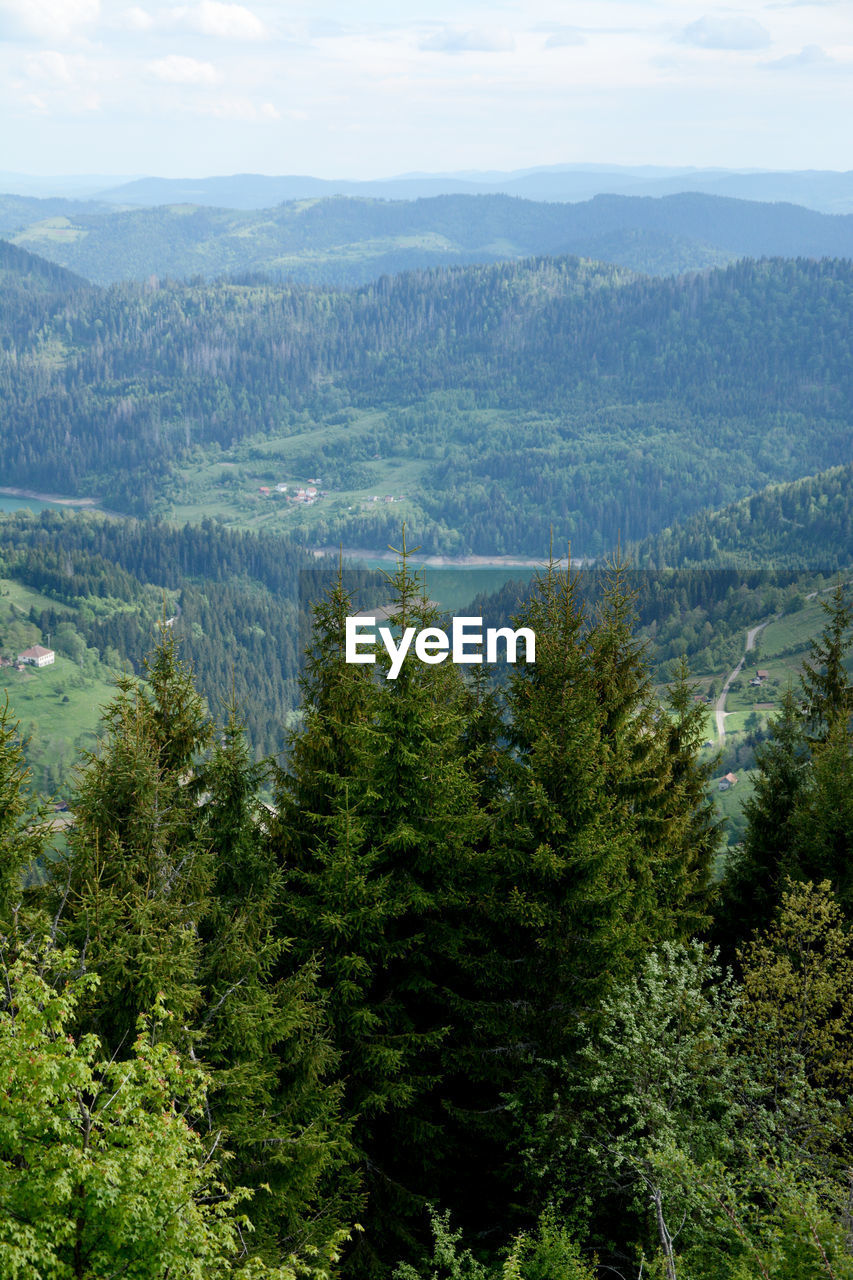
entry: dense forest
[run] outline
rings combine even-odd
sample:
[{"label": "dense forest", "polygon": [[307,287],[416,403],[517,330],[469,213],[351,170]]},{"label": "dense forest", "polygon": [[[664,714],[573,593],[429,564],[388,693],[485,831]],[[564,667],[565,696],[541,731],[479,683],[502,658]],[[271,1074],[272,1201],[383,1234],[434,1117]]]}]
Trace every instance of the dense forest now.
[{"label": "dense forest", "polygon": [[[410,524],[426,551],[541,553],[551,534],[586,555],[650,535],[704,508],[721,506],[766,486],[849,461],[851,264],[839,261],[747,261],[707,274],[657,282],[569,258],[401,275],[349,293],[255,284],[120,286],[107,291],[78,287],[38,267],[36,287],[28,287],[29,262],[11,247],[3,252],[8,317],[0,372],[4,469],[7,482],[73,493],[96,491],[107,505],[136,515],[167,507],[177,466],[247,441],[300,434],[316,467],[368,467],[379,457],[421,466]],[[305,540],[383,546],[392,538],[400,518],[379,510],[302,531]],[[337,435],[312,451],[311,432],[329,422],[341,425]],[[376,411],[371,428],[347,430],[351,412]]]},{"label": "dense forest", "polygon": [[684,521],[679,527],[666,530],[633,549],[637,565],[653,568],[727,565],[742,568],[839,570],[848,568],[853,558],[853,463],[784,485],[772,486],[721,511],[703,512]]},{"label": "dense forest", "polygon": [[[703,721],[682,668],[660,706],[636,633],[636,599],[623,569],[615,564],[591,604],[574,576],[546,567],[519,608],[518,622],[536,631],[536,664],[517,664],[499,691],[476,671],[406,659],[398,677],[343,661],[344,621],[354,606],[343,578],[317,607],[302,688],[304,719],[286,734],[287,760],[269,774],[275,806],[258,803],[267,767],[253,763],[235,706],[212,723],[168,627],[146,663],[144,685],[125,677],[105,713],[101,745],[81,760],[66,851],[51,858],[45,810],[28,792],[13,715],[0,715],[0,1030],[5,1089],[0,1097],[0,1264],[4,1275],[191,1277],[395,1276],[397,1280],[588,1280],[616,1273],[628,1280],[797,1280],[853,1276],[850,1234],[851,883],[853,692],[846,669],[853,613],[843,584],[830,593],[799,691],[788,696],[761,753],[744,843],[719,884],[710,875],[721,836],[699,750]],[[393,574],[393,607],[399,625],[429,626],[436,617],[405,554]]]},{"label": "dense forest", "polygon": [[[283,539],[231,532],[210,521],[176,530],[158,522],[108,521],[101,517],[45,512],[39,517],[7,516],[0,520],[0,574],[34,587],[57,602],[57,607],[31,611],[30,619],[44,635],[61,633],[65,605],[73,606],[74,631],[114,669],[128,668],[140,675],[160,620],[175,608],[172,626],[194,668],[199,689],[216,709],[235,697],[241,709],[253,755],[258,758],[281,750],[281,727],[299,704],[300,621],[322,588],[329,566]],[[370,576],[350,572],[354,582]]]}]

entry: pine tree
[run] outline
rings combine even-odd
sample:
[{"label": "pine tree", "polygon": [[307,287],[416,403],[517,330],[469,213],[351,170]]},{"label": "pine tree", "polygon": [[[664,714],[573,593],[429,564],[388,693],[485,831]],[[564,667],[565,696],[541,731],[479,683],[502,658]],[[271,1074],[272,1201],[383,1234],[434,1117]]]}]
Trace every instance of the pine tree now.
[{"label": "pine tree", "polygon": [[300,682],[303,720],[299,729],[289,734],[287,742],[287,767],[276,771],[276,813],[271,816],[269,832],[286,867],[299,867],[305,857],[309,858],[318,841],[326,838],[329,821],[336,822],[342,790],[347,780],[365,774],[364,741],[357,729],[369,722],[377,691],[367,666],[345,662],[345,620],[354,612],[353,595],[345,586],[341,568],[327,598],[314,606],[312,637]]},{"label": "pine tree", "polygon": [[322,1181],[347,1147],[337,1116],[338,1091],[328,1078],[333,1063],[313,966],[289,963],[276,919],[281,878],[263,840],[255,792],[264,770],[252,764],[234,709],[207,762],[200,753],[214,736],[188,667],[179,660],[173,637],[164,633],[149,665],[150,685],[139,687],[124,677],[104,715],[106,731],[99,749],[89,755],[72,804],[75,817],[67,860],[55,867],[55,896],[64,900],[60,923],[66,939],[81,951],[84,967],[101,981],[77,1009],[82,1029],[96,1031],[109,1053],[128,1043],[138,1016],[158,1001],[173,1015],[163,1029],[183,1057],[202,1061],[211,1071],[211,1088],[203,1118],[212,1134],[226,1133],[234,1156],[234,1178],[255,1185],[253,1249],[275,1263],[299,1245],[327,1241],[340,1224],[340,1202]]},{"label": "pine tree", "polygon": [[[319,954],[335,1046],[340,1050],[345,1112],[352,1120],[366,1201],[361,1238],[350,1266],[361,1273],[400,1258],[426,1196],[436,1186],[444,1155],[441,1100],[442,1048],[450,1031],[448,987],[457,972],[469,845],[476,827],[474,788],[465,771],[463,695],[459,672],[449,664],[429,667],[410,655],[393,681],[379,664],[375,675],[343,661],[344,622],[352,603],[340,581],[317,613],[315,640],[304,684],[307,701],[304,731],[293,745],[288,770],[279,780],[280,813],[277,825],[285,860],[284,926],[299,957]],[[403,548],[397,572],[389,577],[393,627],[426,626],[436,620]]]},{"label": "pine tree", "polygon": [[820,602],[827,619],[819,638],[811,642],[809,658],[803,663],[801,682],[805,706],[805,720],[811,741],[821,741],[825,739],[835,721],[840,720],[848,731],[853,710],[853,688],[845,664],[851,641],[850,627],[853,622],[853,606],[848,602],[845,584],[839,581],[829,599]]},{"label": "pine tree", "polygon": [[670,915],[669,936],[686,940],[707,928],[714,894],[712,887],[715,855],[719,849],[723,827],[709,790],[716,760],[700,760],[700,749],[705,736],[705,705],[693,701],[694,686],[691,682],[686,661],[682,660],[677,666],[666,694],[666,712],[659,717],[657,737],[661,753],[659,773],[663,785],[656,791],[655,818],[657,833],[654,874],[659,915]]},{"label": "pine tree", "polygon": [[756,930],[768,927],[779,904],[787,877],[798,875],[799,861],[796,813],[810,782],[810,753],[804,736],[802,718],[791,689],[783,697],[779,715],[770,722],[768,739],[757,750],[753,794],[745,801],[743,809],[747,824],[742,846],[729,854],[714,933],[727,958],[733,958],[735,948]]},{"label": "pine tree", "polygon": [[22,899],[25,876],[43,854],[49,831],[44,805],[29,796],[27,790],[30,775],[25,762],[19,735],[20,726],[12,720],[7,697],[0,705],[0,932],[9,929]]},{"label": "pine tree", "polygon": [[828,880],[848,919],[853,919],[853,746],[844,715],[831,715],[824,740],[814,745],[812,762],[807,785],[803,788],[789,821],[793,836],[796,878],[815,882]]},{"label": "pine tree", "polygon": [[[200,999],[198,922],[205,910],[210,884],[210,848],[199,829],[197,806],[187,772],[190,763],[183,750],[171,750],[163,737],[163,720],[152,722],[152,696],[122,677],[112,703],[104,710],[106,732],[97,752],[88,753],[71,806],[75,820],[69,836],[69,858],[53,867],[55,895],[65,902],[63,918],[67,939],[83,952],[88,968],[102,978],[97,997],[82,1007],[91,1018],[91,1026],[111,1052],[132,1037],[138,1016],[161,997],[181,1027],[196,1014]],[[169,692],[162,673],[157,697],[164,710]],[[166,769],[163,759],[176,759],[178,769]]]},{"label": "pine tree", "polygon": [[604,991],[631,964],[649,927],[639,908],[649,900],[650,879],[637,838],[637,826],[627,794],[631,780],[620,753],[630,751],[617,741],[620,719],[628,716],[631,699],[619,688],[608,694],[604,684],[618,659],[604,639],[591,641],[577,575],[561,573],[551,564],[517,620],[536,634],[536,664],[515,668],[509,698],[514,759],[496,854],[495,876],[499,883],[494,898],[515,964],[511,997],[533,1019],[524,1036],[537,1056],[548,1058],[562,1053],[577,1021],[591,1018]]},{"label": "pine tree", "polygon": [[204,792],[200,815],[204,838],[211,848],[212,874],[206,909],[199,923],[199,978],[202,996],[196,1051],[213,1073],[207,1120],[212,1131],[222,1130],[235,1158],[230,1170],[233,1180],[258,1188],[250,1210],[255,1232],[252,1245],[274,1257],[306,1242],[321,1244],[340,1226],[346,1209],[334,1178],[349,1153],[345,1130],[338,1117],[339,1090],[330,1080],[335,1063],[316,980],[316,965],[290,962],[288,942],[279,935],[277,914],[280,902],[282,876],[262,830],[269,811],[257,799],[268,768],[251,760],[244,729],[232,696],[226,724],[200,774]]}]

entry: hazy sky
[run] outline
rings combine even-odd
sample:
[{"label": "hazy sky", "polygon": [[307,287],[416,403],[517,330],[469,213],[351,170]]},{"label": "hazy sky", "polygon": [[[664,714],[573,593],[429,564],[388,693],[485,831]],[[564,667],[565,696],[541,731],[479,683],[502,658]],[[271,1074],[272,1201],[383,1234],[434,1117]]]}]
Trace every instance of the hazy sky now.
[{"label": "hazy sky", "polygon": [[413,170],[506,169],[569,162],[777,168],[853,168],[853,0],[791,0],[723,6],[683,0],[460,0],[359,0],[247,0],[246,4],[209,0],[0,0],[0,170],[42,173],[200,175],[233,172],[306,173],[328,177],[380,177]]}]

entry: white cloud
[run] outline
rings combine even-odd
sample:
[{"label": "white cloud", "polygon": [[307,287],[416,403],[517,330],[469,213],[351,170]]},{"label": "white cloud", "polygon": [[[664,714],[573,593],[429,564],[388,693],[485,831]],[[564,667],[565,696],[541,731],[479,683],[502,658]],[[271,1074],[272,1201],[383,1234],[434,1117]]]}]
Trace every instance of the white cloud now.
[{"label": "white cloud", "polygon": [[139,32],[150,30],[154,25],[154,19],[150,13],[138,6],[133,6],[125,11],[122,17],[122,25],[131,30]]},{"label": "white cloud", "polygon": [[419,47],[424,51],[457,53],[466,52],[508,52],[514,50],[516,44],[511,34],[503,29],[490,29],[480,28],[464,30],[446,27],[437,33],[422,40]]},{"label": "white cloud", "polygon": [[764,63],[765,68],[772,70],[805,69],[813,67],[823,67],[834,64],[835,60],[831,57],[818,45],[803,46],[799,53],[788,55],[774,61]]},{"label": "white cloud", "polygon": [[247,41],[256,41],[265,39],[268,33],[263,23],[251,10],[239,4],[223,3],[218,0],[201,0],[200,4],[178,10],[176,15],[183,26],[201,34],[230,40]]},{"label": "white cloud", "polygon": [[0,33],[12,37],[48,38],[56,42],[71,37],[78,29],[96,22],[100,14],[100,0],[0,0]]},{"label": "white cloud", "polygon": [[202,114],[221,119],[243,122],[273,121],[281,119],[281,114],[272,102],[265,102],[259,105],[247,97],[228,97],[205,103],[199,109]]},{"label": "white cloud", "polygon": [[545,48],[549,49],[565,47],[572,47],[584,45],[586,41],[585,37],[579,29],[572,27],[560,27],[551,34],[545,43]]},{"label": "white cloud", "polygon": [[684,28],[681,37],[684,42],[701,48],[744,51],[763,48],[770,44],[770,33],[753,18],[735,15],[706,15]]},{"label": "white cloud", "polygon": [[173,54],[148,63],[148,71],[158,79],[168,83],[194,85],[214,84],[219,79],[215,68],[210,62],[203,62],[187,56]]},{"label": "white cloud", "polygon": [[66,59],[61,53],[54,51],[44,51],[27,58],[24,65],[27,76],[32,79],[48,85],[62,84],[67,85],[72,83],[72,77]]}]

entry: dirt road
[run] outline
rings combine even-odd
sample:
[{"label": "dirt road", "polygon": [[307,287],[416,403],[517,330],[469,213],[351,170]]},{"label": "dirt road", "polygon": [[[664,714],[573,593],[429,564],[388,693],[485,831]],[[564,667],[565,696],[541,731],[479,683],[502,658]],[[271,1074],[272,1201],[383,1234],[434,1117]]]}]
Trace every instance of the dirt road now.
[{"label": "dirt road", "polygon": [[725,740],[725,703],[731,685],[741,673],[747,653],[755,647],[756,638],[762,629],[767,626],[771,618],[751,628],[747,632],[745,649],[744,654],[737,665],[727,678],[715,705],[715,716],[718,739],[718,747],[723,748]]}]

